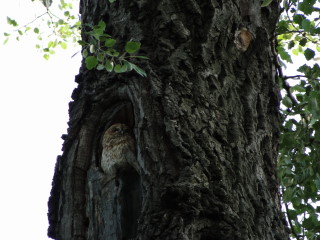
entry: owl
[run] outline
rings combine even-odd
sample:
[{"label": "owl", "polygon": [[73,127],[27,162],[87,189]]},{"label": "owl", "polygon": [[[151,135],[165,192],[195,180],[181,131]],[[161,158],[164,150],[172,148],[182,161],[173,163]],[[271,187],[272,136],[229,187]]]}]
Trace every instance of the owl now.
[{"label": "owl", "polygon": [[136,159],[136,155],[135,142],[133,136],[130,131],[130,128],[125,124],[120,123],[116,123],[109,127],[106,131],[103,137],[102,142],[102,147],[103,147],[101,159],[101,167],[103,171],[107,175],[108,181],[116,177],[122,171],[126,169],[130,166],[138,172],[138,167]]}]

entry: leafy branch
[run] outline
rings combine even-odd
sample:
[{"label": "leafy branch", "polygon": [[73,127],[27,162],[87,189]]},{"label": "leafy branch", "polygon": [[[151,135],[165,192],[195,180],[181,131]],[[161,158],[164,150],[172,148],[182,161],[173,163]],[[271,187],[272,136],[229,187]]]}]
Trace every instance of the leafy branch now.
[{"label": "leafy branch", "polygon": [[[69,40],[82,46],[82,54],[85,59],[85,65],[90,70],[95,69],[100,70],[105,70],[109,72],[123,73],[133,70],[143,77],[146,77],[146,72],[131,61],[134,59],[149,59],[144,56],[133,55],[141,48],[141,43],[133,41],[128,41],[121,53],[116,49],[117,40],[105,33],[106,25],[102,20],[95,26],[87,24],[83,26],[76,16],[71,14],[72,4],[67,2],[64,0],[60,0],[59,8],[63,13],[62,17],[58,16],[50,10],[52,4],[52,0],[40,0],[47,11],[41,14],[31,21],[20,27],[16,20],[8,17],[7,20],[8,24],[14,28],[14,32],[18,33],[16,40],[33,28],[33,31],[37,36],[39,43],[36,44],[36,48],[40,50],[44,53],[43,57],[48,60],[50,56],[55,53],[54,49],[59,45],[62,49],[66,49]],[[32,27],[32,25],[38,20],[46,20],[48,29],[49,28],[52,32],[43,37],[43,33],[38,26]],[[4,33],[6,39],[4,43],[5,45],[8,41],[11,33]],[[49,41],[44,44],[40,44],[44,37]],[[81,40],[81,39],[81,30],[86,40]],[[117,0],[107,0],[111,3],[115,2]],[[84,27],[89,28],[89,31],[85,32]]]},{"label": "leafy branch", "polygon": [[106,25],[104,21],[100,21],[97,25],[93,26],[87,24],[86,26],[90,28],[90,31],[84,33],[88,40],[89,41],[79,41],[80,45],[83,47],[82,54],[85,59],[85,62],[87,69],[107,70],[109,72],[123,73],[133,70],[143,77],[146,77],[146,72],[135,64],[129,61],[129,59],[137,58],[142,59],[149,59],[144,56],[131,55],[138,51],[141,47],[141,43],[133,41],[128,41],[125,45],[124,51],[120,54],[116,49],[117,40],[113,38],[109,35],[105,33]]},{"label": "leafy branch", "polygon": [[[282,104],[287,109],[282,109],[283,123],[280,139],[280,149],[278,163],[278,174],[281,186],[283,203],[291,230],[291,237],[298,240],[307,239],[313,240],[320,239],[320,223],[319,218],[320,208],[316,205],[320,198],[320,164],[319,160],[320,152],[320,96],[319,92],[320,88],[320,66],[316,63],[312,65],[308,61],[316,59],[320,49],[316,44],[318,42],[319,26],[320,22],[314,13],[319,13],[314,0],[283,0],[283,13],[278,24],[276,35],[279,46],[273,47],[277,52],[280,59],[275,59],[278,75],[281,85],[283,97]],[[297,68],[298,74],[289,75],[285,75],[282,69],[286,66],[284,62],[292,64],[292,55],[298,56],[303,54],[307,63]]]},{"label": "leafy branch", "polygon": [[[75,43],[80,39],[80,28],[81,24],[77,16],[71,14],[73,7],[72,3],[68,3],[63,0],[60,0],[58,6],[62,14],[56,14],[51,11],[50,8],[52,1],[50,0],[41,0],[41,1],[45,8],[47,10],[26,24],[20,26],[17,21],[7,16],[7,23],[13,27],[13,31],[10,33],[4,33],[5,38],[4,44],[6,44],[10,38],[14,36],[18,42],[22,36],[30,32],[36,34],[37,38],[36,48],[42,52],[45,59],[49,59],[50,55],[55,53],[54,49],[58,46],[65,50],[70,42]],[[40,21],[39,25],[34,25],[39,21]],[[43,26],[43,22],[47,24],[47,26]],[[44,40],[45,38],[46,42]]]}]

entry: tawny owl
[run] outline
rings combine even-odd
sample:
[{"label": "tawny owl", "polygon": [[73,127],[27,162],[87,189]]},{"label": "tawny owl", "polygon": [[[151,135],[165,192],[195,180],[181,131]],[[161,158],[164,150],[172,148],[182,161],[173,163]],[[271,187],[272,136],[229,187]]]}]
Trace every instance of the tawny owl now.
[{"label": "tawny owl", "polygon": [[101,167],[104,172],[107,176],[108,180],[115,178],[117,174],[124,170],[130,166],[134,168],[138,172],[138,166],[136,160],[135,142],[133,137],[130,132],[130,128],[125,124],[120,123],[116,123],[109,127],[105,133],[103,137],[102,144],[103,149],[102,152],[101,163]]}]

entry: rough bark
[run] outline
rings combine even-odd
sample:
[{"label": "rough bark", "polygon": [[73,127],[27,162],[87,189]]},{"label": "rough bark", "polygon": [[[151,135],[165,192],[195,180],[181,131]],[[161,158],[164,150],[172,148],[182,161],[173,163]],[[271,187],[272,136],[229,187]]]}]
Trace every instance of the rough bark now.
[{"label": "rough bark", "polygon": [[[148,56],[150,61],[136,63],[147,71],[149,77],[143,78],[134,73],[112,74],[82,68],[75,81],[79,84],[72,95],[74,101],[70,103],[70,117],[68,135],[64,136],[63,154],[57,161],[49,205],[49,236],[58,240],[75,239],[162,239],[227,240],[236,239],[283,240],[288,238],[279,205],[276,165],[279,131],[279,90],[276,84],[271,44],[279,12],[278,2],[274,1],[268,7],[260,8],[260,0],[249,2],[241,0],[230,1],[204,0],[142,0],[130,1],[118,0],[111,5],[105,0],[81,0],[81,11],[83,22],[95,24],[101,19],[107,23],[107,32],[123,43],[129,40],[141,41],[142,48],[139,54]],[[134,230],[123,230],[130,218],[119,221],[119,207],[127,204],[122,201],[114,202],[119,195],[116,181],[106,184],[99,166],[101,151],[101,136],[107,127],[118,122],[126,123],[133,128],[137,150],[137,160],[141,168],[140,176],[133,176],[133,186],[127,184],[122,197],[135,197],[131,204],[141,211],[132,215],[138,223]],[[236,31],[243,27],[249,28],[255,37],[247,51],[243,52],[236,48],[234,41]],[[132,231],[134,236],[124,233]]]}]

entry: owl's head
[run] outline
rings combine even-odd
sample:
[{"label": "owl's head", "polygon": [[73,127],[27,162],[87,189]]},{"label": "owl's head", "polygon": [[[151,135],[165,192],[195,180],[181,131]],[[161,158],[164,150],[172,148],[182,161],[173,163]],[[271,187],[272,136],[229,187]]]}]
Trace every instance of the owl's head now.
[{"label": "owl's head", "polygon": [[110,134],[111,135],[123,135],[129,133],[129,128],[126,124],[118,123],[116,124],[114,124],[107,129],[106,133]]},{"label": "owl's head", "polygon": [[118,123],[111,125],[106,131],[103,137],[103,146],[110,144],[112,145],[127,138],[127,137],[131,135],[130,132],[130,128],[125,124],[121,123]]}]

